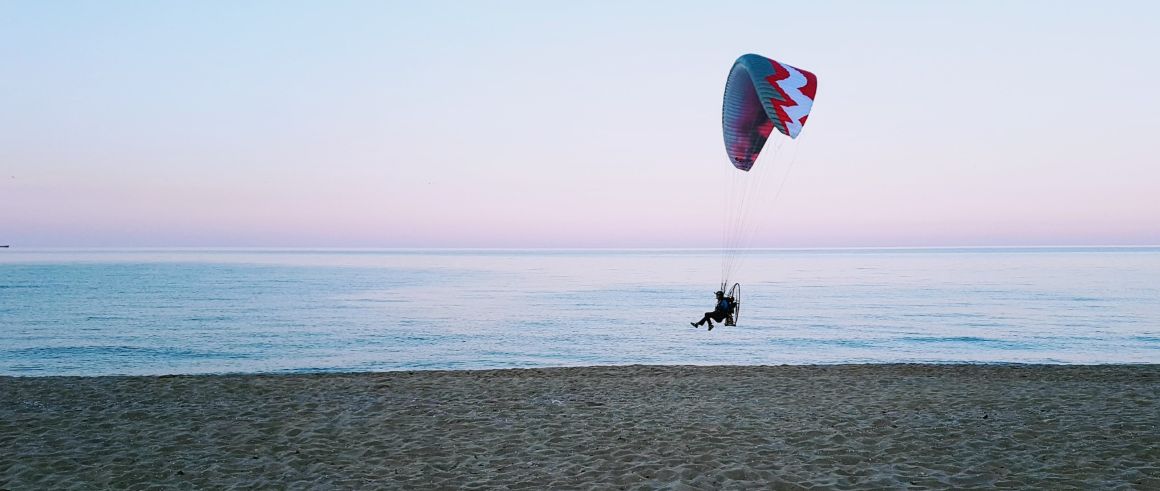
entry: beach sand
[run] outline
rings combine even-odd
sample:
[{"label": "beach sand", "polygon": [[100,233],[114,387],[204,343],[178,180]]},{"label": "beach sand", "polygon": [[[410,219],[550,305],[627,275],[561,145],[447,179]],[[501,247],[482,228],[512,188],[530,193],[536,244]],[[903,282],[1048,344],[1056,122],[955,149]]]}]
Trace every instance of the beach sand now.
[{"label": "beach sand", "polygon": [[999,487],[1054,489],[1160,489],[1160,366],[848,365],[752,367],[664,367],[646,366],[357,374],[0,378],[0,489],[143,488],[159,485],[181,489],[237,487],[408,489],[657,489],[925,489]]}]

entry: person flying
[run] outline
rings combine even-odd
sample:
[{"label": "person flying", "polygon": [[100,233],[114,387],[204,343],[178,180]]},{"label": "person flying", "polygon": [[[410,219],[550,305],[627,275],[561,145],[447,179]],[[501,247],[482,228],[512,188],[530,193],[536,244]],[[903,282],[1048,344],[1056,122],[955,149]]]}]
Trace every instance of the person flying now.
[{"label": "person flying", "polygon": [[730,297],[726,297],[723,291],[717,291],[715,294],[717,301],[714,311],[706,312],[699,322],[690,322],[692,326],[697,328],[706,323],[708,324],[708,330],[712,330],[714,326],[712,321],[723,322],[733,313],[733,301]]}]

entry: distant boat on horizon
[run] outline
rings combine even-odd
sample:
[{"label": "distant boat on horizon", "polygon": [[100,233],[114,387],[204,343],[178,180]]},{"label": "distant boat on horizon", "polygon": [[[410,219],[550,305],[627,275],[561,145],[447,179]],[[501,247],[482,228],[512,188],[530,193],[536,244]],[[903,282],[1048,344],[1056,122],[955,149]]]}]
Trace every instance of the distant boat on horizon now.
[{"label": "distant boat on horizon", "polygon": [[9,248],[9,245],[0,245],[0,248]]}]

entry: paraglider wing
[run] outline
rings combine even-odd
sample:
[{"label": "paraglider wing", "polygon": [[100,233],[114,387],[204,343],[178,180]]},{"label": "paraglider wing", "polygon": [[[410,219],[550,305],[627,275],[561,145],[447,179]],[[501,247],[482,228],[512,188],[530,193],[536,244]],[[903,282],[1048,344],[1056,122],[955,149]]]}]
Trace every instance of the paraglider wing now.
[{"label": "paraglider wing", "polygon": [[734,64],[728,77],[723,101],[722,122],[725,146],[731,162],[737,169],[749,171],[774,128],[793,139],[798,136],[809,115],[816,92],[817,82],[815,74],[754,54],[747,54],[740,57]]}]

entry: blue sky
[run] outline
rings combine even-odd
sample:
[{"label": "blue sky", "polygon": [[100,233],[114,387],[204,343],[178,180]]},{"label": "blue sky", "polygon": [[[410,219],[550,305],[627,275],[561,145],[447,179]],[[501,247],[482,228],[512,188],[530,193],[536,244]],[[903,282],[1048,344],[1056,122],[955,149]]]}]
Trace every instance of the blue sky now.
[{"label": "blue sky", "polygon": [[729,200],[728,168],[719,128],[724,79],[735,57],[752,51],[817,73],[820,88],[803,137],[757,163],[773,176],[757,191],[768,196],[787,178],[779,199],[752,211],[753,246],[866,246],[1160,244],[1160,171],[1155,163],[1159,84],[1160,8],[1149,2],[490,2],[26,2],[0,2],[0,234],[0,243],[61,246],[602,247],[716,247]]}]

